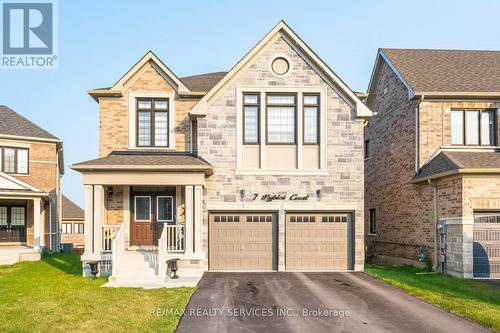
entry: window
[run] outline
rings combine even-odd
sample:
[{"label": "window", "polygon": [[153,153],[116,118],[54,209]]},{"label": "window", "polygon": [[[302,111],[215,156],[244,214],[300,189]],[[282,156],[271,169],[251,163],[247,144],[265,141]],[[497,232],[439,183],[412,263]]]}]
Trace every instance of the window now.
[{"label": "window", "polygon": [[322,216],[322,223],[347,223],[348,221],[348,214],[334,214],[332,215],[328,215]]},{"label": "window", "polygon": [[369,209],[369,233],[372,234],[376,234],[376,210],[374,209]]},{"label": "window", "polygon": [[0,225],[7,225],[7,207],[0,207]]},{"label": "window", "polygon": [[266,111],[267,119],[267,142],[270,144],[296,144],[296,95],[286,94],[268,94],[266,102],[267,112]]},{"label": "window", "polygon": [[494,211],[488,212],[484,211],[486,212],[474,212],[474,223],[500,223],[500,211]]},{"label": "window", "polygon": [[364,141],[364,157],[365,159],[369,158],[369,139],[368,139]]},{"label": "window", "polygon": [[304,138],[303,140],[304,144],[319,144],[319,95],[304,95],[303,100],[303,124]]},{"label": "window", "polygon": [[4,147],[0,148],[1,171],[6,173],[23,174],[28,174],[28,149],[22,148]]},{"label": "window", "polygon": [[11,210],[11,225],[22,226],[26,225],[25,224],[25,208],[23,207],[12,207]]},{"label": "window", "polygon": [[173,197],[169,196],[158,196],[157,199],[157,221],[161,221],[164,222],[169,221],[173,221]]},{"label": "window", "polygon": [[72,232],[72,224],[70,223],[62,223],[61,226],[61,234],[71,234]]},{"label": "window", "polygon": [[453,145],[495,145],[495,114],[494,110],[453,110],[451,113],[451,140]]},{"label": "window", "polygon": [[135,221],[151,221],[151,197],[147,196],[136,196],[135,199]]},{"label": "window", "polygon": [[227,222],[231,223],[232,222],[236,222],[236,223],[240,222],[240,217],[237,215],[216,215],[214,218],[214,222]]},{"label": "window", "polygon": [[246,222],[272,222],[272,216],[270,215],[256,215],[254,216],[247,216],[246,218]]},{"label": "window", "polygon": [[146,147],[168,147],[169,135],[169,99],[137,99],[137,146]]},{"label": "window", "polygon": [[260,135],[259,126],[260,111],[259,94],[243,94],[243,117],[244,121],[243,126],[243,144],[257,144],[261,141],[259,139]]},{"label": "window", "polygon": [[74,224],[74,233],[77,234],[84,234],[84,223],[78,223]]}]

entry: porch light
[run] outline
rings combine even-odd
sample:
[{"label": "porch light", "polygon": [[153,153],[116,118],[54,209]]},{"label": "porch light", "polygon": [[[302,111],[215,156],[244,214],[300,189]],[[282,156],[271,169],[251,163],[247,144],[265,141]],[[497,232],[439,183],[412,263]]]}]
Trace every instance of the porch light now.
[{"label": "porch light", "polygon": [[99,271],[98,270],[98,266],[99,262],[98,261],[94,261],[92,262],[88,262],[88,264],[90,268],[91,273],[93,277],[93,279],[96,279],[96,277]]},{"label": "porch light", "polygon": [[242,201],[245,199],[245,194],[246,194],[244,189],[240,189],[240,197]]},{"label": "porch light", "polygon": [[319,190],[316,190],[316,197],[319,199],[317,200],[321,200],[322,196],[321,193],[321,189],[317,189]]},{"label": "porch light", "polygon": [[110,186],[108,188],[108,195],[111,196],[113,195],[113,188],[114,187]]}]

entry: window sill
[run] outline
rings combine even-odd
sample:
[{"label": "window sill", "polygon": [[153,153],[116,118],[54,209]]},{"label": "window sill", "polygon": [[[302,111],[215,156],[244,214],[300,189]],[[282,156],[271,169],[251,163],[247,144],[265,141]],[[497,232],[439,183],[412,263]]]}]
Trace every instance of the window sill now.
[{"label": "window sill", "polygon": [[265,175],[288,176],[324,176],[328,175],[328,170],[313,169],[315,170],[297,170],[293,169],[287,170],[277,170],[255,169],[234,169],[235,175]]},{"label": "window sill", "polygon": [[31,174],[25,174],[11,173],[6,173],[11,176],[17,176],[15,177],[22,176],[28,176]]},{"label": "window sill", "polygon": [[378,234],[371,233],[368,233],[367,236],[374,237]]}]

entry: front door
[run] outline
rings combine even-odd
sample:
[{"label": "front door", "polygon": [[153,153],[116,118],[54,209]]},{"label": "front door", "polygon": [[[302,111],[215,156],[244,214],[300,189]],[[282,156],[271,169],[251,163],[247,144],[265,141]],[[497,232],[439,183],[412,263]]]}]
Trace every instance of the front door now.
[{"label": "front door", "polygon": [[26,206],[0,206],[0,242],[26,242]]},{"label": "front door", "polygon": [[174,196],[169,194],[147,193],[136,193],[131,196],[131,246],[154,245],[158,245],[158,240],[161,236],[164,223],[175,223],[174,218]]}]

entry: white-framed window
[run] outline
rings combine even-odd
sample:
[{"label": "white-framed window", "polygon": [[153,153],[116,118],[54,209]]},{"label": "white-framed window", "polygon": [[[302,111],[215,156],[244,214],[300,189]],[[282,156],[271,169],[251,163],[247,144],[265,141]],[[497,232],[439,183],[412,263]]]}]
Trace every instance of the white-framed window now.
[{"label": "white-framed window", "polygon": [[156,219],[159,222],[171,222],[173,221],[174,211],[174,201],[172,196],[157,196]]},{"label": "white-framed window", "polygon": [[472,109],[466,110],[451,110],[451,143],[454,145],[468,145],[475,146],[479,145],[486,146],[496,145],[495,116],[495,110],[489,109],[482,110]]},{"label": "white-framed window", "polygon": [[7,225],[7,207],[0,207],[0,226],[3,225]]},{"label": "white-framed window", "polygon": [[140,221],[147,222],[151,221],[151,197],[149,196],[135,196],[134,199],[134,209],[135,221]]},{"label": "white-framed window", "polygon": [[320,108],[319,110],[320,102],[320,96],[317,94],[304,94],[303,97],[303,144],[319,144],[319,124]]},{"label": "white-framed window", "polygon": [[28,174],[29,168],[28,169],[29,157],[29,152],[27,148],[1,147],[0,148],[0,170],[6,173],[19,174]]},{"label": "white-framed window", "polygon": [[297,95],[288,93],[268,93],[266,96],[266,102],[267,144],[296,144],[297,103],[296,102]]},{"label": "white-framed window", "polygon": [[169,146],[169,98],[138,98],[136,103],[137,115],[136,121],[137,127],[137,134],[136,145],[139,147],[158,147],[163,148]]},{"label": "white-framed window", "polygon": [[70,223],[62,223],[61,226],[61,234],[71,234],[72,232],[72,224]]},{"label": "white-framed window", "polygon": [[258,144],[260,141],[260,94],[252,93],[244,93],[243,96],[243,144]]},{"label": "white-framed window", "polygon": [[74,233],[77,234],[84,234],[84,223],[75,223],[74,226]]},{"label": "white-framed window", "polygon": [[22,226],[26,225],[25,224],[25,207],[12,207],[11,210],[11,225]]}]

